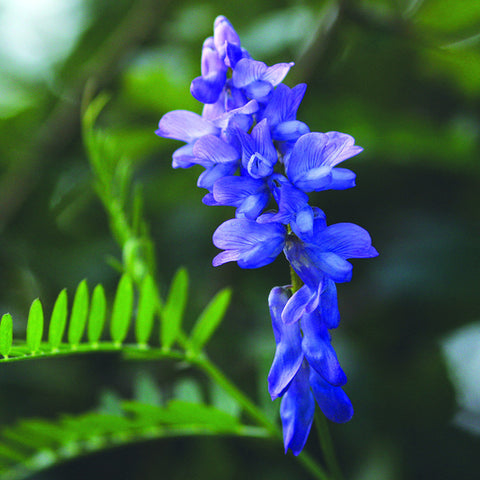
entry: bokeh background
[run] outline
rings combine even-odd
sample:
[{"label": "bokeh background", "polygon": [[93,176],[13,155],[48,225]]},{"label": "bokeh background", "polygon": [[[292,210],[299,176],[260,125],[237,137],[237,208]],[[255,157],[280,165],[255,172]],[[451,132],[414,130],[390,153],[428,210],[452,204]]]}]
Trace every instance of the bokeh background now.
[{"label": "bokeh background", "polygon": [[[210,237],[219,223],[232,216],[233,208],[203,206],[196,179],[201,169],[172,170],[171,153],[181,144],[154,136],[158,119],[170,109],[200,110],[201,105],[189,96],[189,81],[199,74],[201,46],[219,13],[228,16],[254,58],[267,62],[292,61],[296,63],[284,82],[291,86],[303,81],[309,85],[298,115],[314,131],[341,131],[353,135],[365,151],[346,165],[357,173],[357,187],[348,191],[314,193],[312,201],[326,211],[329,222],[350,221],[369,229],[380,257],[356,262],[353,281],[338,288],[342,325],[334,334],[334,343],[350,382],[345,386],[357,413],[347,425],[330,425],[346,479],[359,480],[478,479],[480,444],[480,228],[480,2],[473,0],[243,1],[91,0],[0,0],[0,310],[14,315],[16,335],[22,337],[30,301],[38,295],[49,309],[63,286],[71,293],[82,278],[113,288],[119,276],[108,260],[122,255],[109,233],[107,219],[92,187],[92,177],[80,136],[80,103],[87,81],[94,92],[107,91],[112,97],[99,121],[137,164],[137,180],[144,188],[146,213],[156,245],[159,277],[165,289],[178,266],[187,266],[192,280],[187,322],[192,321],[214,293],[229,284],[235,291],[227,317],[208,348],[211,357],[247,391],[274,412],[266,391],[266,375],[275,350],[266,301],[270,287],[289,283],[288,263],[280,258],[272,265],[253,271],[243,271],[233,264],[214,269],[210,259],[217,253]],[[153,378],[163,389],[195,396],[196,373],[163,363],[128,363],[109,355],[2,365],[0,369],[0,423],[6,426],[27,415],[54,418],[61,413],[78,413],[94,408],[109,395],[133,396],[139,378]],[[147,443],[77,460],[38,475],[38,479],[130,478],[135,479],[288,479],[308,477],[289,456],[265,441],[198,438]],[[306,449],[318,457],[319,444],[313,431]]]}]

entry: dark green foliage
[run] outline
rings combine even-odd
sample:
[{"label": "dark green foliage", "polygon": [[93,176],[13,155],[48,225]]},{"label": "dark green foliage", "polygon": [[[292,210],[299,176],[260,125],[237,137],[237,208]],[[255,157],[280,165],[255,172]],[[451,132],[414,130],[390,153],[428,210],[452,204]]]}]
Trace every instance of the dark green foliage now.
[{"label": "dark green foliage", "polygon": [[57,420],[49,421],[36,419],[24,420],[14,426],[3,428],[0,432],[0,479],[5,480],[19,480],[31,474],[86,454],[125,444],[181,436],[227,434],[239,436],[264,437],[268,434],[262,429],[243,425],[234,417],[212,406],[193,404],[173,399],[165,406],[156,406],[133,401],[122,402],[120,411],[114,414],[94,411],[76,416],[65,416]]}]

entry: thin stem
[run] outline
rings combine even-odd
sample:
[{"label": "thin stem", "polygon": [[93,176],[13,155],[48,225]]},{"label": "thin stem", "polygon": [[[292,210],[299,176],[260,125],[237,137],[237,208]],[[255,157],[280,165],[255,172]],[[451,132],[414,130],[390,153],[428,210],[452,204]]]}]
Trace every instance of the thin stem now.
[{"label": "thin stem", "polygon": [[322,414],[315,414],[315,423],[320,443],[328,469],[334,480],[343,480],[343,476],[337,459],[336,457],[334,448],[326,417]]},{"label": "thin stem", "polygon": [[[232,383],[204,354],[202,354],[190,360],[208,375],[214,381],[238,402],[244,409],[246,413],[261,426],[265,428],[270,433],[272,437],[283,443],[283,439],[282,434],[277,425],[270,421],[261,409]],[[304,451],[296,459],[311,473],[313,477],[319,480],[331,480],[323,468],[319,465]]]}]

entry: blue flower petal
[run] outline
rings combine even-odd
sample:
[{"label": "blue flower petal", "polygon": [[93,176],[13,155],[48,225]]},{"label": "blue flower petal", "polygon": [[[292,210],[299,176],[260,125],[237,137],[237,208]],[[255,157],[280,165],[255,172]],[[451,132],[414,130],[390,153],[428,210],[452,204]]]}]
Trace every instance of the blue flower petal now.
[{"label": "blue flower petal", "polygon": [[315,399],[320,408],[326,417],[330,420],[337,423],[344,423],[350,420],[353,415],[353,407],[350,400],[341,387],[336,387],[331,385],[322,378],[314,369],[310,369],[310,384],[312,388]]},{"label": "blue flower petal", "polygon": [[324,164],[334,167],[345,160],[354,156],[363,151],[362,147],[354,145],[355,139],[350,135],[334,131],[325,133],[328,139],[328,141],[325,149],[323,152]]},{"label": "blue flower petal", "polygon": [[219,204],[237,207],[236,217],[245,217],[253,220],[258,217],[269,201],[269,191],[266,183],[262,180],[255,179],[245,176],[227,176],[214,183],[213,192],[215,199]]},{"label": "blue flower petal", "polygon": [[193,149],[194,143],[189,143],[175,150],[172,156],[172,168],[188,168],[194,165],[198,164],[198,161],[193,154]]},{"label": "blue flower petal", "polygon": [[273,89],[272,85],[268,82],[261,80],[256,80],[244,87],[247,97],[257,100],[259,102],[266,103],[269,99],[269,97]]},{"label": "blue flower petal", "polygon": [[309,366],[304,364],[300,369],[292,381],[282,400],[280,408],[280,414],[282,422],[285,453],[290,448],[294,455],[298,455],[302,450],[306,442],[313,422],[315,407],[315,402],[309,384]]},{"label": "blue flower petal", "polygon": [[351,173],[343,171],[332,173],[333,167],[344,160],[360,152],[362,147],[355,146],[353,137],[337,132],[320,133],[312,132],[301,136],[295,144],[286,164],[286,171],[289,178],[297,187],[307,192],[314,191],[319,191],[331,188],[341,189],[348,188],[354,185],[354,178]]},{"label": "blue flower petal", "polygon": [[193,97],[204,104],[213,104],[218,100],[225,83],[226,77],[225,72],[213,72],[212,74],[205,76],[200,76],[196,78],[191,82],[190,91]]},{"label": "blue flower petal", "polygon": [[335,282],[331,279],[325,278],[323,285],[323,290],[321,294],[320,301],[320,305],[321,315],[326,327],[329,329],[333,329],[338,327],[340,320],[340,315],[338,307],[337,293],[336,286]]},{"label": "blue flower petal", "polygon": [[330,336],[321,316],[314,312],[301,318],[301,326],[303,334],[302,343],[302,348],[309,365],[313,368],[329,383],[335,386],[339,386],[343,385],[347,382],[347,378],[338,361],[337,355],[330,342]]},{"label": "blue flower petal", "polygon": [[298,323],[291,325],[286,325],[282,320],[281,315],[289,296],[286,289],[281,287],[274,287],[270,293],[269,298],[269,305],[276,344],[275,356],[268,377],[269,392],[273,400],[283,395],[288,387],[291,381],[298,371],[303,361],[303,354],[301,344],[301,333]]},{"label": "blue flower petal", "polygon": [[222,178],[227,176],[231,176],[236,171],[237,167],[237,163],[220,163],[214,165],[202,172],[199,177],[197,182],[197,186],[212,191],[215,182]]},{"label": "blue flower petal", "polygon": [[368,258],[377,256],[378,252],[371,244],[371,238],[368,232],[358,225],[350,223],[339,223],[330,226],[323,230],[314,241],[315,245],[322,250],[332,252],[345,259],[350,258]]},{"label": "blue flower petal", "polygon": [[273,130],[272,134],[273,140],[282,141],[294,141],[303,135],[310,132],[309,127],[303,122],[296,120],[290,120],[279,123]]},{"label": "blue flower petal", "polygon": [[289,63],[279,63],[267,68],[265,72],[261,75],[261,80],[265,81],[269,83],[273,86],[280,84],[294,64],[293,61]]},{"label": "blue flower petal", "polygon": [[260,224],[248,219],[242,218],[228,220],[219,226],[213,235],[213,243],[219,248],[232,252],[231,256],[227,255],[226,252],[222,252],[213,259],[213,266],[217,266],[230,261],[237,260],[238,264],[241,268],[257,268],[271,263],[283,249],[286,233],[285,227],[279,223]]},{"label": "blue flower petal", "polygon": [[312,291],[316,291],[318,287],[322,282],[324,277],[324,273],[318,265],[315,258],[312,254],[311,250],[307,248],[305,243],[300,240],[293,235],[289,235],[286,240],[284,252],[287,259],[292,267],[296,272],[304,283],[309,286]]},{"label": "blue flower petal", "polygon": [[267,67],[265,63],[246,58],[242,58],[236,65],[233,71],[232,78],[233,83],[236,88],[244,88],[250,84],[258,80],[262,80],[262,75],[267,71]]},{"label": "blue flower petal", "polygon": [[227,18],[223,16],[219,16],[215,19],[214,26],[214,43],[217,50],[221,58],[225,58],[227,46],[230,44],[236,46],[240,46],[240,38]]},{"label": "blue flower petal", "polygon": [[307,313],[307,309],[314,309],[318,304],[318,297],[319,299],[318,291],[312,289],[307,285],[303,285],[300,289],[296,291],[288,301],[282,313],[282,319],[285,324],[292,324],[297,322]]},{"label": "blue flower petal", "polygon": [[220,129],[216,126],[196,113],[184,110],[177,110],[166,113],[160,120],[158,129],[155,133],[159,136],[166,138],[181,140],[190,143],[207,134],[220,135]]},{"label": "blue flower petal", "polygon": [[205,167],[209,167],[218,164],[223,164],[235,162],[240,159],[240,155],[234,147],[217,136],[211,135],[206,135],[196,141],[193,150],[193,154],[199,159],[198,163]]},{"label": "blue flower petal", "polygon": [[352,270],[353,268],[351,264],[343,258],[337,254],[332,252],[323,252],[317,251],[313,252],[310,250],[311,254],[310,256],[319,268],[321,270],[334,281],[338,283],[349,282],[352,277]]},{"label": "blue flower petal", "polygon": [[355,187],[356,174],[349,169],[341,168],[333,168],[331,171],[331,182],[328,188],[334,190],[343,190]]}]

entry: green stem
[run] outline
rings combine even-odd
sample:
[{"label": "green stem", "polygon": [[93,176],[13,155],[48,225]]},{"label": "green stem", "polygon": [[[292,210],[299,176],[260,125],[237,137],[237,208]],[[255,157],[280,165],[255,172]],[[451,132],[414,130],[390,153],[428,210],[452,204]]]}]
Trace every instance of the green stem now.
[{"label": "green stem", "polygon": [[315,414],[315,423],[320,443],[328,469],[334,480],[343,480],[343,476],[338,462],[336,457],[334,448],[326,417],[322,414]]},{"label": "green stem", "polygon": [[[277,425],[270,421],[261,409],[232,383],[204,354],[189,360],[202,370],[226,392],[240,404],[248,415],[261,426],[265,428],[272,436],[283,444],[283,439],[282,434]],[[311,473],[313,477],[319,480],[329,480],[329,477],[323,468],[319,465],[305,452],[295,458],[302,464],[305,469]]]}]

